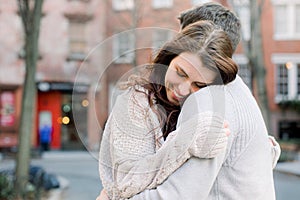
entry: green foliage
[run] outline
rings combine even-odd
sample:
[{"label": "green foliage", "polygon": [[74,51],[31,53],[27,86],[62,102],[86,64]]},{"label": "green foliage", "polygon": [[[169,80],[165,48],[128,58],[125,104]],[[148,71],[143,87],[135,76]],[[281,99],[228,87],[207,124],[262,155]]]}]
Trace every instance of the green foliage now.
[{"label": "green foliage", "polygon": [[295,99],[296,100],[287,100],[281,101],[278,105],[283,109],[290,109],[295,111],[299,113],[300,113],[300,101]]},{"label": "green foliage", "polygon": [[279,162],[284,162],[293,161],[298,158],[297,157],[299,153],[298,153],[300,150],[300,139],[291,139],[287,140],[280,140],[278,141],[280,145],[281,149],[281,156],[280,154]]},{"label": "green foliage", "polygon": [[15,194],[13,185],[13,181],[9,179],[9,177],[4,174],[1,174],[0,172],[0,200],[11,200],[15,199]]}]

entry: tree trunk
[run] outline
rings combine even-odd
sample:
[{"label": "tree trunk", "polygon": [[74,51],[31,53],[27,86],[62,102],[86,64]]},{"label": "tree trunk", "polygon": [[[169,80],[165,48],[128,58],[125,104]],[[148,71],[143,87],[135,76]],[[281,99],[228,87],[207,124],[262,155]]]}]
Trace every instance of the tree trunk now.
[{"label": "tree trunk", "polygon": [[270,122],[270,114],[268,100],[266,84],[265,78],[266,76],[266,70],[264,60],[264,53],[262,40],[261,19],[261,15],[263,6],[265,1],[261,0],[254,1],[248,0],[244,1],[240,0],[228,0],[229,4],[233,7],[236,12],[239,6],[249,6],[250,14],[250,24],[251,36],[249,41],[247,41],[243,38],[242,44],[244,53],[247,57],[249,61],[249,65],[251,69],[251,79],[252,87],[255,91],[253,93],[257,94],[256,97],[262,113],[266,126],[270,133],[272,133]]},{"label": "tree trunk", "polygon": [[258,102],[260,106],[267,128],[270,132],[271,125],[270,127],[270,115],[268,99],[267,93],[266,82],[265,77],[266,79],[266,70],[264,62],[264,57],[262,37],[261,22],[261,10],[263,5],[263,1],[259,5],[257,1],[250,1],[251,23],[251,43],[250,41],[251,48],[250,55],[251,62],[253,69],[253,76],[255,87],[254,87],[257,91]]},{"label": "tree trunk", "polygon": [[[16,188],[16,191],[19,196],[24,196],[26,189],[26,184],[28,181],[29,175],[30,153],[32,137],[32,133],[34,121],[36,98],[36,85],[35,80],[36,68],[36,64],[38,57],[38,42],[41,12],[43,0],[36,0],[32,11],[28,5],[28,1],[22,2],[22,0],[19,0],[19,4],[20,11],[22,18],[24,30],[25,46],[25,60],[26,70],[23,90],[22,101],[22,107],[20,124],[19,129],[19,138],[18,151],[16,161],[16,180],[15,184]],[[28,10],[21,10],[26,9]]]}]

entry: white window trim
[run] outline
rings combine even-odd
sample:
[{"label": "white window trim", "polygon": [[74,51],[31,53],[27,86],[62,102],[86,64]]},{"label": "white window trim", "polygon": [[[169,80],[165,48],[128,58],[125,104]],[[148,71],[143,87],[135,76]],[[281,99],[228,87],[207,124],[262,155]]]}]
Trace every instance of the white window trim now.
[{"label": "white window trim", "polygon": [[243,54],[234,54],[233,57],[233,59],[236,63],[241,64],[248,64],[249,62],[248,57]]},{"label": "white window trim", "polygon": [[211,0],[191,0],[191,4],[194,6],[195,6],[206,3],[211,2],[213,1]]},{"label": "white window trim", "polygon": [[[272,54],[271,59],[271,60],[275,65],[275,73],[276,73],[274,77],[275,78],[274,82],[276,86],[274,88],[275,100],[274,98],[275,103],[278,103],[284,100],[292,100],[296,99],[300,100],[300,98],[297,94],[297,64],[300,64],[300,54],[298,53],[289,53],[291,54],[283,53],[279,53],[277,54]],[[288,71],[288,93],[287,98],[283,95],[279,95],[277,92],[277,84],[278,70],[277,65],[280,64],[284,64],[288,62],[289,62],[291,63],[291,67]]]},{"label": "white window trim", "polygon": [[[172,31],[168,29],[160,29],[157,31],[163,31],[165,32],[167,36],[165,37],[167,37],[167,41],[163,41],[162,45],[163,44],[171,39],[174,35],[174,31],[172,29]],[[155,39],[155,37],[157,33],[158,32],[154,31],[152,37],[152,49],[156,49],[162,47],[160,46],[155,45],[158,43]]]},{"label": "white window trim", "polygon": [[[130,31],[128,32],[124,32],[116,34],[113,38],[113,57],[114,63],[119,63],[117,64],[126,63],[131,63],[133,61],[134,57],[134,52],[133,54],[134,49],[133,38],[134,40],[133,36]],[[128,51],[124,52],[126,54],[124,55],[120,55],[119,52],[119,38],[121,34],[129,34],[129,35],[131,42]]]},{"label": "white window trim", "polygon": [[296,16],[295,11],[296,4],[299,4],[300,6],[300,0],[272,0],[273,8],[273,15],[275,15],[275,6],[284,5],[286,5],[288,10],[288,20],[292,20],[287,24],[287,31],[283,34],[277,34],[275,31],[275,22],[274,17],[276,16],[273,16],[273,27],[274,25],[273,34],[273,39],[276,40],[299,40],[300,38],[300,33],[297,34],[295,25],[296,23],[296,18],[292,16]]},{"label": "white window trim", "polygon": [[241,29],[241,33],[244,40],[249,41],[251,37],[251,19],[250,6],[249,1],[251,0],[242,0],[244,1],[238,0],[233,0],[233,2],[237,10],[236,13],[240,19],[242,25]]},{"label": "white window trim", "polygon": [[273,53],[271,57],[271,61],[275,64],[280,64],[284,62],[287,62],[300,63],[300,53]]},{"label": "white window trim", "polygon": [[[233,60],[239,65],[237,66],[244,65],[249,65],[249,61],[248,57],[244,54],[234,54],[233,56]],[[250,89],[252,90],[252,86],[251,85],[247,85],[249,88]],[[250,72],[250,77],[249,77],[251,81],[251,70]]]},{"label": "white window trim", "polygon": [[[156,0],[152,0],[152,7],[155,9],[168,8],[172,8],[174,3],[173,0]],[[161,2],[166,2],[168,1],[168,3],[163,3]]]},{"label": "white window trim", "polygon": [[133,9],[134,5],[134,0],[112,0],[112,6],[115,11],[120,11],[129,10]]}]

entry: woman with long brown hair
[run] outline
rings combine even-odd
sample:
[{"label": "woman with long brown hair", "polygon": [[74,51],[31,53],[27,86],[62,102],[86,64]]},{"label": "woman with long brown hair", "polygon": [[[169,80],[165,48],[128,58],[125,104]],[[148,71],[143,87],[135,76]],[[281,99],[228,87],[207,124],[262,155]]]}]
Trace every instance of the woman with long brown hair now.
[{"label": "woman with long brown hair", "polygon": [[[128,129],[124,126],[119,126],[123,130],[122,134],[116,134],[115,126],[109,126],[105,139],[102,143],[100,155],[100,172],[104,187],[110,199],[119,199],[137,194],[131,199],[259,199],[275,199],[272,169],[276,165],[280,152],[280,147],[274,139],[268,135],[260,110],[252,94],[245,84],[238,75],[230,82],[235,75],[236,65],[232,62],[231,57],[240,40],[240,21],[233,12],[218,3],[209,2],[180,13],[181,27],[185,27],[182,34],[178,34],[176,38],[162,48],[150,66],[150,77],[135,79],[145,81],[135,81],[129,92],[131,98],[126,98],[128,113],[135,113],[136,118],[129,118],[133,124],[137,122],[140,132],[128,135],[134,128]],[[209,142],[205,146],[203,140],[214,140],[223,121],[223,113],[230,126],[231,132],[229,137],[226,151],[215,152]],[[219,32],[218,28],[207,34],[206,28],[186,27],[188,25],[199,20],[209,20],[220,26],[230,38],[233,48],[229,47],[227,39],[222,41],[223,33],[220,34],[221,40],[215,37]],[[221,114],[213,119],[205,111]],[[187,40],[183,34],[188,35],[197,40]],[[103,192],[99,199],[107,199],[107,195]],[[147,133],[143,132],[141,125],[146,125]],[[218,136],[225,136],[220,130]],[[218,87],[223,81],[226,85]],[[222,149],[223,143],[217,142]],[[118,121],[122,121],[122,112]],[[121,165],[111,165],[117,162]],[[124,154],[115,155],[124,151]],[[137,104],[139,109],[134,109]],[[103,156],[107,152],[108,156]]]},{"label": "woman with long brown hair", "polygon": [[209,85],[224,85],[234,80],[238,69],[231,57],[233,52],[231,42],[224,31],[215,26],[210,22],[202,21],[189,25],[172,40],[164,45],[155,57],[152,63],[148,66],[149,74],[148,78],[135,77],[126,83],[127,88],[123,94],[119,96],[106,125],[101,145],[99,163],[100,176],[105,190],[110,199],[117,199],[128,198],[146,189],[152,188],[161,183],[187,160],[192,156],[200,158],[212,158],[220,152],[225,150],[228,130],[224,125],[224,119],[221,113],[209,112],[197,113],[187,117],[183,117],[177,122],[183,104],[189,95]]}]

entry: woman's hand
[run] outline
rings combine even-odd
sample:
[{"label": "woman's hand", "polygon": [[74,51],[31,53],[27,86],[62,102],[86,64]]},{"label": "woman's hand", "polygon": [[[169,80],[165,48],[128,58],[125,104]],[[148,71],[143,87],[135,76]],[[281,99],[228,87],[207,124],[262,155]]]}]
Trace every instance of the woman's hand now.
[{"label": "woman's hand", "polygon": [[224,131],[227,137],[228,136],[230,135],[230,131],[228,122],[226,120],[223,125]]},{"label": "woman's hand", "polygon": [[97,198],[96,200],[109,200],[109,198],[107,194],[104,189],[103,189],[100,194]]},{"label": "woman's hand", "polygon": [[227,145],[228,138],[230,134],[229,124],[224,120],[223,116],[214,113],[209,111],[203,112],[198,114],[191,117],[183,123],[179,125],[179,129],[183,129],[181,130],[186,133],[184,135],[185,138],[179,139],[183,141],[187,138],[192,137],[191,144],[187,141],[189,145],[188,150],[191,155],[192,156],[200,158],[213,158],[217,156],[220,152],[225,152]]}]

